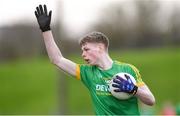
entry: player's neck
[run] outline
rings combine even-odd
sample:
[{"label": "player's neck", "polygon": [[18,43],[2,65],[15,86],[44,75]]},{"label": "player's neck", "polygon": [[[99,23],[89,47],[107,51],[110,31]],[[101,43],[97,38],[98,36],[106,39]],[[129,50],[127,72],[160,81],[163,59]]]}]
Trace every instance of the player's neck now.
[{"label": "player's neck", "polygon": [[102,70],[107,70],[111,68],[113,64],[113,61],[107,53],[105,56],[104,54],[104,58],[103,56],[99,61],[98,65],[97,66]]}]

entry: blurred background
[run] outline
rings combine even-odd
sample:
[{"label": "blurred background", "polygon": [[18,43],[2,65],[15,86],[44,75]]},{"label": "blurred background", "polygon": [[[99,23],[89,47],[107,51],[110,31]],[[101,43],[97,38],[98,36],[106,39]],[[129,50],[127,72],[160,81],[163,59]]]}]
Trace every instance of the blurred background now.
[{"label": "blurred background", "polygon": [[141,114],[180,114],[180,93],[178,90],[180,83],[180,1],[176,0],[32,0],[28,1],[22,0],[2,0],[0,6],[0,93],[0,114],[41,114],[46,115],[51,114],[94,114],[90,97],[88,91],[83,84],[65,73],[60,71],[54,66],[50,62],[47,55],[40,30],[34,15],[35,8],[40,4],[46,4],[48,9],[52,10],[52,22],[51,26],[53,31],[54,37],[63,55],[67,58],[77,63],[84,63],[81,57],[81,50],[78,41],[83,35],[92,31],[100,31],[104,33],[109,37],[110,43],[110,54],[113,59],[133,64],[139,69],[143,80],[149,87],[154,94],[157,103],[152,107],[139,103]]}]

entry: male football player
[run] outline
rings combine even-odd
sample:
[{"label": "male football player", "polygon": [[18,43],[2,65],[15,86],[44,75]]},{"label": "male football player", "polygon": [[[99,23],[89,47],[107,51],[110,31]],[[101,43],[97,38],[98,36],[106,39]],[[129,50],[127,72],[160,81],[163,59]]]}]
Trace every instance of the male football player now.
[{"label": "male football player", "polygon": [[[52,11],[48,12],[46,6],[39,5],[36,9],[35,14],[42,33],[47,51],[50,61],[54,64],[59,68],[73,76],[79,80],[83,82],[83,83],[88,89],[91,96],[95,112],[98,115],[128,115],[132,114],[137,115],[139,114],[138,105],[137,99],[148,105],[152,105],[155,104],[155,99],[153,95],[147,86],[142,80],[139,72],[133,65],[112,60],[108,53],[109,40],[103,33],[99,32],[93,32],[86,35],[81,39],[80,44],[82,51],[82,55],[83,59],[88,63],[86,64],[78,64],[72,61],[65,58],[62,54],[55,42],[52,33],[50,26],[51,18]],[[115,78],[114,81],[115,82],[114,87],[117,87],[116,92],[125,92],[134,95],[130,99],[124,100],[120,100],[112,96],[109,91],[108,83],[112,78],[115,74],[120,72],[125,72],[131,74],[135,79],[137,83],[136,85],[132,83],[130,78],[126,75],[127,80],[123,79],[120,77]]]}]

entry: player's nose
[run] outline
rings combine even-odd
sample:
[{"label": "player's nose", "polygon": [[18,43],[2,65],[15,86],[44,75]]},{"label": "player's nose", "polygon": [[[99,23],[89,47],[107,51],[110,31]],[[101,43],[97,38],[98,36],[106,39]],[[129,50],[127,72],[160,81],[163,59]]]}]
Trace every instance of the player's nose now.
[{"label": "player's nose", "polygon": [[84,58],[86,57],[85,52],[84,53],[83,51],[81,56]]}]

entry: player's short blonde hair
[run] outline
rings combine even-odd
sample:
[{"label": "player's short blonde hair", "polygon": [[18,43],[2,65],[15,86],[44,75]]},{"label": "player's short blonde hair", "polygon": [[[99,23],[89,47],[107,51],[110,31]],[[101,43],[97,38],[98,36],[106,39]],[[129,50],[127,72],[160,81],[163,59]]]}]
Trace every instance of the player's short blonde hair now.
[{"label": "player's short blonde hair", "polygon": [[109,41],[108,37],[104,34],[100,32],[95,32],[97,31],[89,33],[88,34],[81,38],[79,43],[80,45],[81,46],[82,46],[87,43],[100,43],[104,44],[104,45],[106,48],[107,50],[109,46]]}]

